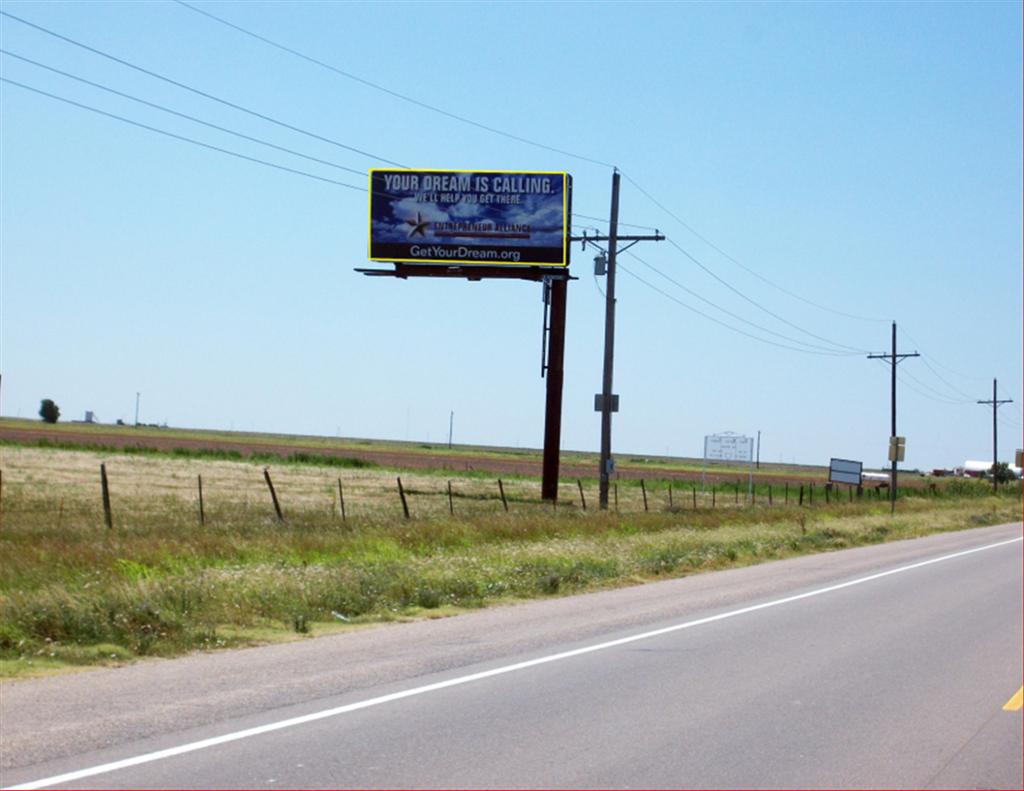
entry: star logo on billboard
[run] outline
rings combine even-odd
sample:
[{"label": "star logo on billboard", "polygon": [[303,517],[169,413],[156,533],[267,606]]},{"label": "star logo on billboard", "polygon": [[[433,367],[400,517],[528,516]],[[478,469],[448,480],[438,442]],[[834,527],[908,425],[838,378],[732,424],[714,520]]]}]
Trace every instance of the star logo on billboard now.
[{"label": "star logo on billboard", "polygon": [[425,229],[429,222],[421,216],[420,212],[417,212],[415,220],[411,219],[408,219],[404,222],[408,225],[412,226],[408,234],[409,238],[419,235],[425,237]]}]

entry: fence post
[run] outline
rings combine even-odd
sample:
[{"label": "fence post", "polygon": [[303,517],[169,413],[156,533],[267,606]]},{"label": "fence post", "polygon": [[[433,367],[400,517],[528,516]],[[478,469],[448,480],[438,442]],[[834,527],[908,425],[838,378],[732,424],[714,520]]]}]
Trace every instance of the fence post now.
[{"label": "fence post", "polygon": [[773,506],[773,498],[772,487],[770,483],[768,486],[768,502],[769,506]]},{"label": "fence post", "polygon": [[640,480],[643,498],[644,508],[645,512],[648,511],[648,504],[646,492],[644,479]]},{"label": "fence post", "polygon": [[695,484],[692,488],[692,495],[693,509],[697,511],[697,496]]},{"label": "fence post", "polygon": [[405,518],[409,520],[410,515],[405,493],[402,484],[400,477],[397,477],[397,482],[398,490]]},{"label": "fence post", "polygon": [[107,474],[105,467],[105,463],[101,463],[101,493],[105,522],[107,528],[112,530],[112,514]]},{"label": "fence post", "polygon": [[831,485],[826,484],[825,489],[825,494],[826,504],[830,504],[830,497]]},{"label": "fence post", "polygon": [[337,480],[338,485],[339,501],[342,519],[344,522],[346,519],[346,511],[345,507],[342,483],[340,476]]},{"label": "fence post", "polygon": [[735,484],[734,490],[735,504],[738,504],[739,485],[739,481],[737,480]]},{"label": "fence post", "polygon": [[277,497],[276,492],[269,473],[269,468],[264,467],[264,475],[266,483],[270,492],[277,519],[282,522],[285,520]]},{"label": "fence post", "polygon": [[669,502],[669,506],[670,510],[674,508],[673,499],[672,483],[669,480],[668,490]]},{"label": "fence post", "polygon": [[205,524],[205,519],[203,493],[202,480],[201,474],[197,475],[198,481],[199,511],[200,522],[201,526]]},{"label": "fence post", "polygon": [[716,506],[716,488],[713,484],[712,489],[712,508],[714,509]]},{"label": "fence post", "polygon": [[577,480],[581,501],[583,511],[586,511],[586,503],[584,494],[584,490],[582,486],[581,480],[578,478]]},{"label": "fence post", "polygon": [[454,516],[453,500],[451,482],[449,479],[447,482],[447,490],[448,500],[450,515]]},{"label": "fence post", "polygon": [[803,505],[804,495],[804,485],[802,484],[800,485],[799,496],[799,505],[801,506]]},{"label": "fence post", "polygon": [[499,477],[498,484],[500,496],[505,512],[508,512],[509,509],[504,490],[502,481]]},{"label": "fence post", "polygon": [[788,482],[789,481],[785,482],[785,504],[789,505],[788,504]]}]

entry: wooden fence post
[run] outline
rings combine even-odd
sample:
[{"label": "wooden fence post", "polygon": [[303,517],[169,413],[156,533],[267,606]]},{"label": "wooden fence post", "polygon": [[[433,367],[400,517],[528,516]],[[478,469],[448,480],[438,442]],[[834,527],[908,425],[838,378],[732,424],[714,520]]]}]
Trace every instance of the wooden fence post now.
[{"label": "wooden fence post", "polygon": [[202,478],[200,473],[197,477],[198,479],[199,512],[200,522],[201,526],[205,524],[204,501],[203,497]]},{"label": "wooden fence post", "polygon": [[398,490],[405,518],[409,520],[410,515],[405,493],[402,484],[400,477],[397,477],[397,482]]},{"label": "wooden fence post", "polygon": [[587,510],[586,505],[584,490],[582,486],[581,480],[578,478],[577,480],[580,497],[581,498],[582,510],[585,511]]},{"label": "wooden fence post", "polygon": [[673,482],[669,481],[668,490],[669,506],[670,510],[674,508],[673,500],[673,496],[672,483]]},{"label": "wooden fence post", "polygon": [[739,504],[738,503],[739,488],[740,486],[738,479],[735,484],[734,492],[735,498],[735,504]]},{"label": "wooden fence post", "polygon": [[799,496],[799,505],[801,506],[803,505],[804,495],[804,485],[802,484],[800,485]]},{"label": "wooden fence post", "polygon": [[112,530],[112,514],[108,480],[105,467],[105,463],[101,463],[101,493],[105,522],[107,528]]},{"label": "wooden fence post", "polygon": [[646,492],[644,479],[640,480],[643,499],[645,513],[648,511],[648,502]]},{"label": "wooden fence post", "polygon": [[772,487],[770,483],[768,486],[768,502],[769,506],[773,506],[773,498]]},{"label": "wooden fence post", "polygon": [[716,489],[714,485],[712,487],[712,508],[714,509],[716,506]]},{"label": "wooden fence post", "polygon": [[695,484],[692,488],[692,495],[693,509],[697,511],[697,496]]},{"label": "wooden fence post", "polygon": [[503,486],[502,480],[499,477],[498,482],[499,491],[505,512],[508,512],[509,509]]},{"label": "wooden fence post", "polygon": [[788,496],[789,492],[788,487],[788,480],[785,484],[785,504],[789,505],[788,504]]},{"label": "wooden fence post", "polygon": [[339,499],[339,503],[341,514],[342,520],[346,522],[346,513],[343,490],[341,478],[339,476],[337,480],[338,486]]},{"label": "wooden fence post", "polygon": [[264,472],[265,481],[270,492],[277,519],[282,522],[284,521],[283,515],[277,495],[269,473],[269,468],[265,467]]},{"label": "wooden fence post", "polygon": [[450,479],[447,482],[447,490],[448,500],[450,515],[454,516],[453,500],[452,489]]}]

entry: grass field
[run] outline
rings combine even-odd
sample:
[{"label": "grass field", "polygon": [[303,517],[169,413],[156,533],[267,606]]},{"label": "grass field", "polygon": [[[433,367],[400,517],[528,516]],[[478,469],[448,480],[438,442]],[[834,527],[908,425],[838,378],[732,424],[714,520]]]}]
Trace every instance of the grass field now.
[{"label": "grass field", "polygon": [[[619,481],[617,511],[595,514],[596,482],[584,481],[589,510],[583,511],[576,482],[562,484],[558,509],[539,499],[539,480],[523,477],[504,479],[507,513],[494,476],[445,470],[400,471],[330,460],[241,460],[196,454],[89,451],[0,445],[0,563],[0,673],[7,676],[301,636],[382,620],[442,614],[499,601],[587,590],[940,531],[1021,519],[1019,488],[994,498],[980,481],[952,481],[938,491],[920,490],[902,498],[894,518],[884,500],[836,498],[826,505],[819,486],[813,508],[783,503],[778,488],[771,507],[763,485],[753,506],[735,490],[717,490],[714,509],[708,492],[693,505],[693,489],[676,488],[670,508],[667,481]],[[100,495],[99,464],[104,463],[110,480],[113,528],[105,527]],[[271,474],[286,520],[277,521],[263,475],[265,466]],[[412,518],[404,518],[395,481],[401,476]],[[200,525],[197,482],[203,476],[205,523]],[[346,519],[341,519],[338,479],[344,490]],[[454,516],[450,515],[447,482],[451,481]]]}]

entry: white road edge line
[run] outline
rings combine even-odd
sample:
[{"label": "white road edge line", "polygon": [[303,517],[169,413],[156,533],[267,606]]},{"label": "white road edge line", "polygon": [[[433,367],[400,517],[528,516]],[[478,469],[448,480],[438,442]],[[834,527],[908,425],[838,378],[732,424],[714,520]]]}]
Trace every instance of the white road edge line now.
[{"label": "white road edge line", "polygon": [[934,558],[803,593],[594,645],[537,658],[320,711],[137,756],[6,788],[2,791],[18,791],[44,788],[168,758],[344,714],[521,670],[651,638],[818,596],[923,567],[1022,541],[1024,536]]}]

